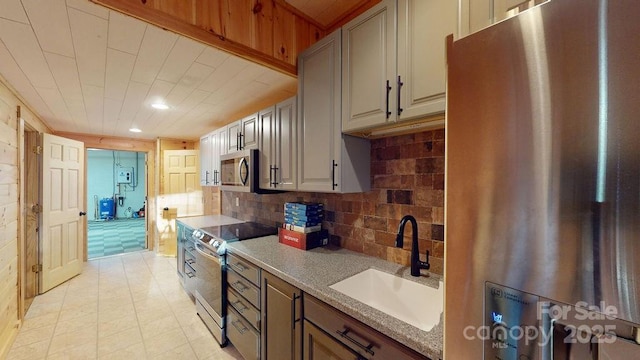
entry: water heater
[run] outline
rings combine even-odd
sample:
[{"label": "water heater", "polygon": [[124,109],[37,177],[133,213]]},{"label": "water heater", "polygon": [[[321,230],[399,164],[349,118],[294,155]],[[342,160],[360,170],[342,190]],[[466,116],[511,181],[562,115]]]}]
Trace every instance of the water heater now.
[{"label": "water heater", "polygon": [[127,184],[131,184],[133,181],[133,168],[123,167],[119,167],[117,170],[117,182],[120,184],[124,183]]}]

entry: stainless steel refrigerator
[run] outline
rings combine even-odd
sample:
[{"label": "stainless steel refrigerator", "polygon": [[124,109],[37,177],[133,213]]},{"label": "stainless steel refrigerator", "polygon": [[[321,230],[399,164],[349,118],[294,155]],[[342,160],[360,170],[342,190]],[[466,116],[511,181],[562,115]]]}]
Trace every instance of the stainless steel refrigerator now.
[{"label": "stainless steel refrigerator", "polygon": [[640,148],[640,3],[636,0],[552,0],[450,44],[448,55],[447,155],[446,198],[445,326],[444,359],[640,359]]}]

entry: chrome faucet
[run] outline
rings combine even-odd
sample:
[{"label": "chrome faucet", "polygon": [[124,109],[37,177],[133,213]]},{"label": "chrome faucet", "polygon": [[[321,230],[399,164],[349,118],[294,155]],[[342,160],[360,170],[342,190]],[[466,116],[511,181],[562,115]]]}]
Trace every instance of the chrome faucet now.
[{"label": "chrome faucet", "polygon": [[426,251],[426,261],[424,262],[420,261],[419,256],[418,233],[418,229],[416,219],[410,215],[405,215],[401,220],[399,224],[398,232],[396,237],[395,246],[399,248],[403,247],[404,232],[404,228],[407,221],[410,221],[412,226],[412,243],[410,260],[411,272],[411,276],[420,276],[420,269],[430,269],[429,258],[429,250]]}]

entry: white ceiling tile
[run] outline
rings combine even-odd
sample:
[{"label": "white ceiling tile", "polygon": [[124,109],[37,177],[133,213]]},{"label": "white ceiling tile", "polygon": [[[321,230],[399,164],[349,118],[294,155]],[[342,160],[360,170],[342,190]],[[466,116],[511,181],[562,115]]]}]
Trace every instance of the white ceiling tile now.
[{"label": "white ceiling tile", "polygon": [[189,111],[202,102],[211,93],[200,90],[195,90],[190,93],[187,98],[172,108],[171,115],[173,116],[152,117],[150,121],[158,124],[163,127],[172,125],[174,123],[179,123],[182,128],[189,128],[192,124],[182,121],[182,117]]},{"label": "white ceiling tile", "polygon": [[123,105],[118,120],[118,124],[123,123],[127,126],[131,125],[132,122],[144,101],[150,88],[150,85],[136,82],[130,82],[127,91]]},{"label": "white ceiling tile", "polygon": [[157,77],[159,79],[176,83],[180,80],[195,60],[204,50],[205,46],[188,38],[180,37],[176,42],[168,56]]},{"label": "white ceiling tile", "polygon": [[0,41],[0,74],[10,85],[17,92],[18,92],[31,108],[43,117],[47,118],[51,118],[53,115],[36,90],[15,61],[2,41]]},{"label": "white ceiling tile", "polygon": [[[175,84],[167,81],[159,80],[155,80],[150,89],[144,102],[144,104],[149,106],[153,103],[157,102],[161,102],[166,103],[166,98],[170,91],[174,88]],[[174,104],[166,104],[172,106]]]},{"label": "white ceiling tile", "polygon": [[77,66],[74,58],[64,56],[52,53],[45,52],[44,55],[58,87],[64,99],[82,100],[82,90],[80,86],[80,82],[78,77]]},{"label": "white ceiling tile", "polygon": [[45,1],[37,0],[22,0],[23,4],[43,52],[50,52],[69,57],[74,57],[74,52],[67,14],[67,8],[64,0],[49,0]]},{"label": "white ceiling tile", "polygon": [[176,106],[182,103],[182,101],[194,91],[200,83],[212,73],[214,69],[211,67],[197,63],[193,63],[192,65],[176,86],[171,90],[166,99],[167,103]]},{"label": "white ceiling tile", "polygon": [[104,87],[104,81],[106,65],[107,20],[73,9],[69,9],[69,16],[79,73],[79,77],[82,85],[88,85]]},{"label": "white ceiling tile", "polygon": [[57,88],[46,88],[36,87],[37,92],[43,100],[51,110],[55,118],[60,119],[69,119],[70,115],[63,98]]},{"label": "white ceiling tile", "polygon": [[254,81],[264,71],[262,67],[255,65],[250,65],[241,72],[237,73],[230,81],[226,81],[222,87],[221,87],[205,100],[203,101],[210,104],[217,104],[230,97],[232,97],[240,90],[250,86],[253,84],[261,84]]},{"label": "white ceiling tile", "polygon": [[211,47],[206,47],[202,53],[196,60],[196,62],[215,68],[221,65],[230,55],[224,51]]},{"label": "white ceiling tile", "polygon": [[109,10],[102,6],[95,4],[90,1],[86,0],[66,0],[67,6],[81,11],[101,18],[105,20],[109,18]]},{"label": "white ceiling tile", "polygon": [[114,49],[133,54],[137,54],[141,44],[147,25],[146,23],[115,11],[109,11],[108,47]]},{"label": "white ceiling tile", "polygon": [[93,129],[98,129],[102,130],[104,110],[104,88],[98,86],[88,85],[83,85],[82,87],[85,106],[87,121]]},{"label": "white ceiling tile", "polygon": [[131,80],[139,83],[152,84],[159,72],[178,37],[176,34],[163,30],[154,26],[147,26],[134,69]]},{"label": "white ceiling tile", "polygon": [[28,24],[29,22],[22,5],[20,0],[0,0],[0,18],[16,21]]},{"label": "white ceiling tile", "polygon": [[105,83],[105,97],[111,99],[123,102],[135,62],[135,56],[131,54],[109,48],[107,51],[106,70]]},{"label": "white ceiling tile", "polygon": [[117,129],[118,121],[118,117],[122,107],[122,103],[121,101],[105,98],[104,101],[104,112],[103,116],[104,122],[104,129],[105,133],[111,135],[115,135]]},{"label": "white ceiling tile", "polygon": [[[83,123],[84,124],[88,122],[84,99],[77,100],[75,99],[65,99],[66,105],[72,118],[71,125],[75,124],[76,127],[80,127]],[[70,127],[69,129],[63,129],[71,131],[73,130]]]},{"label": "white ceiling tile", "polygon": [[55,88],[55,82],[49,70],[45,59],[40,48],[36,38],[30,26],[24,24],[2,19],[0,19],[0,39],[4,44],[27,77],[31,81],[33,86],[37,88]]},{"label": "white ceiling tile", "polygon": [[248,63],[235,61],[237,58],[228,58],[208,77],[204,81],[198,88],[212,93],[223,87],[236,75],[248,67]]}]

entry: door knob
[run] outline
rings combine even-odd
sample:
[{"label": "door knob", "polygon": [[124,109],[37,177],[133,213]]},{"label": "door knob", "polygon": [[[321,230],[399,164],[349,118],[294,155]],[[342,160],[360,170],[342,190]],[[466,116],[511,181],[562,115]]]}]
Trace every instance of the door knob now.
[{"label": "door knob", "polygon": [[83,211],[79,212],[79,216],[85,216],[86,214],[86,212],[81,212]]}]

